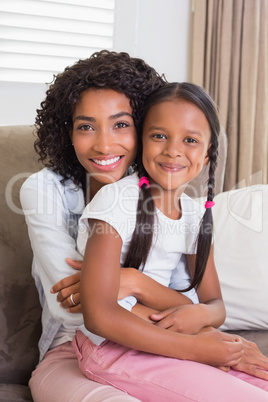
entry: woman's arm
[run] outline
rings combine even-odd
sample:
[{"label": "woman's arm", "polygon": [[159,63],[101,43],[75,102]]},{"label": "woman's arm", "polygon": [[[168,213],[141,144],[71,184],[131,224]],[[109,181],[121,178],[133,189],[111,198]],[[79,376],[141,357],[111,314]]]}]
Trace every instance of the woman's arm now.
[{"label": "woman's arm", "polygon": [[230,335],[214,333],[206,333],[192,336],[165,330],[150,324],[121,307],[117,302],[120,280],[120,270],[119,265],[122,242],[116,231],[109,225],[102,221],[90,220],[91,228],[83,263],[81,281],[81,301],[85,325],[88,330],[96,334],[128,347],[152,353],[176,358],[193,360],[213,365],[227,365],[233,361],[240,361],[241,355],[241,342]]},{"label": "woman's arm", "polygon": [[[60,306],[66,309],[70,313],[78,313],[82,312],[80,301],[80,279],[81,273],[82,261],[78,261],[70,259],[71,258],[66,258],[66,261],[69,266],[79,271],[74,274],[66,277],[65,277],[52,286],[50,293],[57,294],[57,300],[60,304]],[[71,295],[73,295],[73,299],[77,305],[74,306],[70,298]]]},{"label": "woman's arm", "polygon": [[[66,262],[66,255],[77,260],[82,258],[76,250],[76,243],[74,239],[70,234],[70,225],[78,225],[75,221],[75,213],[71,216],[66,204],[66,197],[64,189],[60,181],[59,177],[49,170],[45,169],[28,178],[21,188],[20,197],[28,228],[29,235],[34,255],[33,274],[39,288],[42,306],[46,303],[51,315],[62,324],[81,325],[82,321],[82,315],[72,316],[59,306],[56,300],[56,296],[52,295],[50,290],[54,283],[65,277],[72,275],[75,271]],[[79,200],[79,195],[77,191],[73,191],[75,200]]]},{"label": "woman's arm", "polygon": [[[144,317],[157,311],[165,310],[171,307],[186,304],[192,304],[191,300],[187,297],[176,291],[160,284],[153,279],[134,268],[120,268],[120,286],[118,300],[120,300],[128,296],[134,296],[139,301],[135,307],[135,313]],[[52,287],[52,293],[57,293],[57,301],[61,303],[61,307],[68,309],[68,312],[76,313],[81,311],[80,296],[80,272],[77,273],[61,280]],[[82,261],[75,261],[67,257],[66,261],[70,266],[81,271]],[[73,297],[78,306],[73,306],[69,296],[74,293]]]}]

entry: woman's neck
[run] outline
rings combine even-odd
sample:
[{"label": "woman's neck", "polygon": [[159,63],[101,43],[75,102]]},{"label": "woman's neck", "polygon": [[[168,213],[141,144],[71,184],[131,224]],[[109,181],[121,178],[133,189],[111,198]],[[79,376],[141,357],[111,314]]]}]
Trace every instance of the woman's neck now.
[{"label": "woman's neck", "polygon": [[90,202],[98,191],[106,184],[104,183],[102,183],[95,179],[89,174],[87,172],[86,177],[86,191],[85,198],[86,204]]}]

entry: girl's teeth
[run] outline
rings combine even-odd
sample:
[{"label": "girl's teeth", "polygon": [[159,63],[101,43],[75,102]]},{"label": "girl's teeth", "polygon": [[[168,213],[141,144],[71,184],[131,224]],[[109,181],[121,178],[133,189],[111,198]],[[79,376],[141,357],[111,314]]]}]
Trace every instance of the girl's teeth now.
[{"label": "girl's teeth", "polygon": [[108,160],[103,160],[93,159],[94,163],[96,163],[96,164],[104,166],[112,164],[116,162],[121,158],[119,156]]}]

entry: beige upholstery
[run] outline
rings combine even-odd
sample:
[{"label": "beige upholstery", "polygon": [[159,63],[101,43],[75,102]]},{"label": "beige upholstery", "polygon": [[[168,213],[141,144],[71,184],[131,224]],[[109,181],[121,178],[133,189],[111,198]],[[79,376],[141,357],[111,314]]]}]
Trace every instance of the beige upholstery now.
[{"label": "beige upholstery", "polygon": [[37,345],[41,331],[40,316],[41,310],[37,293],[31,273],[32,254],[25,221],[19,202],[19,190],[23,181],[32,173],[40,169],[33,148],[33,129],[27,126],[0,127],[0,203],[0,253],[1,257],[0,274],[0,354],[0,400],[32,400],[27,385],[31,372],[38,361],[38,349]]},{"label": "beige upholstery", "polygon": [[[30,391],[27,385],[31,373],[38,361],[38,341],[41,331],[40,318],[41,310],[35,285],[31,276],[31,270],[32,254],[24,218],[19,204],[19,190],[22,182],[31,174],[43,167],[38,162],[33,147],[33,127],[25,126],[10,126],[0,128],[0,251],[1,255],[0,274],[0,401],[32,401]],[[217,172],[217,192],[221,191],[222,187],[226,153],[226,138],[223,133],[221,140],[220,162]],[[248,331],[248,339],[251,335],[255,341],[260,340],[261,347],[267,352],[267,336],[265,331]],[[197,184],[199,191],[193,195],[203,195],[202,190],[206,189],[206,183],[207,178],[202,172]],[[94,400],[105,400],[107,399],[91,399]],[[95,390],[93,395],[97,395]]]}]

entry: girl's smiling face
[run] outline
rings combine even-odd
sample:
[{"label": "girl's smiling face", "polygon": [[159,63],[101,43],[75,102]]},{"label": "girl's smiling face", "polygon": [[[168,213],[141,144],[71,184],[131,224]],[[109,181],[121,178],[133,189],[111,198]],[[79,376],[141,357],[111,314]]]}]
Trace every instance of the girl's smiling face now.
[{"label": "girl's smiling face", "polygon": [[153,184],[152,189],[157,185],[166,191],[175,190],[180,187],[183,190],[189,182],[195,178],[201,171],[204,165],[209,162],[208,152],[211,136],[209,124],[204,114],[198,107],[191,103],[182,99],[175,99],[158,103],[150,108],[145,119],[143,127],[143,164],[150,177],[150,183]]},{"label": "girl's smiling face", "polygon": [[137,150],[137,134],[132,115],[132,109],[128,98],[123,94],[110,89],[89,89],[82,93],[80,99],[75,106],[73,116],[73,129],[71,133],[71,138],[78,160],[87,172],[91,174],[91,185],[95,183],[96,188],[100,187],[104,184],[110,183],[118,180],[122,178],[128,168],[133,162],[135,158]]}]

